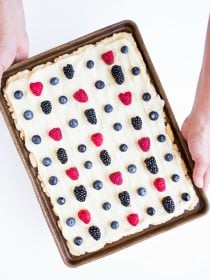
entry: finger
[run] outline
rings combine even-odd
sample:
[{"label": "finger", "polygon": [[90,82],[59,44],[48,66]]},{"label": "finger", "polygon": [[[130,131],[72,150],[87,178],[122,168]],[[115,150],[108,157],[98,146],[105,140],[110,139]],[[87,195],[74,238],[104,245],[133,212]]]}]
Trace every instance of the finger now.
[{"label": "finger", "polygon": [[17,51],[15,59],[15,62],[17,62],[25,59],[28,58],[29,46],[28,40],[27,37],[23,40],[22,41]]},{"label": "finger", "polygon": [[186,127],[187,125],[188,116],[183,123],[181,127],[181,131],[183,136],[185,139],[186,141],[187,137],[187,131],[186,133],[187,129]]},{"label": "finger", "polygon": [[204,176],[204,181],[203,186],[205,191],[206,191],[210,182],[210,168],[209,166]]},{"label": "finger", "polygon": [[193,180],[197,187],[202,188],[203,188],[204,184],[204,176],[208,168],[208,165],[206,163],[199,161],[195,161],[195,164],[193,172]]}]

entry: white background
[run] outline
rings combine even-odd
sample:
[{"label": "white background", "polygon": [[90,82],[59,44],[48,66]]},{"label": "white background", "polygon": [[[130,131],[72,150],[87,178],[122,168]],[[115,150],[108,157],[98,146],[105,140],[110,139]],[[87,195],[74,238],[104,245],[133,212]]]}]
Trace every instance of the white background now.
[{"label": "white background", "polygon": [[[151,280],[200,279],[205,280],[210,278],[210,214],[204,217],[148,240],[92,263],[75,269],[67,268],[63,263],[44,219],[28,178],[7,130],[1,115],[0,116],[0,239],[0,280],[15,279],[19,280],[56,279],[93,279],[104,280],[117,278],[122,280],[130,278]],[[190,111],[193,100],[202,57],[207,22],[209,13],[210,1],[206,0],[158,0],[114,0],[95,1],[69,0],[50,1],[36,0],[24,0],[27,26],[30,42],[30,56],[71,40],[105,26],[124,19],[132,19],[138,24],[151,57],[165,89],[179,124],[181,123]]]}]

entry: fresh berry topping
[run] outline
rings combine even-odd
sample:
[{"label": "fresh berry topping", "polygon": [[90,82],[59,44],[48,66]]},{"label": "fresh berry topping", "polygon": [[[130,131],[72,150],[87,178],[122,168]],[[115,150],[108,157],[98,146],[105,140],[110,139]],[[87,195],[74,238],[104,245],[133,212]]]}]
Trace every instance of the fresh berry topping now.
[{"label": "fresh berry topping", "polygon": [[110,227],[111,225],[111,228],[115,230],[119,228],[119,222],[117,221],[112,221]]},{"label": "fresh berry topping", "polygon": [[105,202],[105,204],[104,202],[102,206],[105,211],[107,211],[111,209],[111,204],[109,202]]},{"label": "fresh berry topping", "polygon": [[74,75],[74,70],[72,65],[71,64],[67,64],[67,65],[63,67],[63,71],[65,76],[67,77],[65,78],[72,79]]},{"label": "fresh berry topping", "polygon": [[92,237],[96,240],[99,240],[101,238],[101,234],[100,229],[96,226],[93,226],[89,227],[89,232]]},{"label": "fresh berry topping", "polygon": [[149,114],[149,118],[154,121],[156,121],[158,119],[159,115],[156,111],[151,111]]},{"label": "fresh berry topping", "polygon": [[142,126],[142,119],[138,116],[134,117],[131,118],[131,123],[134,129],[137,130],[141,130]]},{"label": "fresh berry topping", "polygon": [[69,126],[72,128],[76,128],[78,125],[78,120],[76,119],[71,119],[69,122]]},{"label": "fresh berry topping", "polygon": [[37,145],[38,144],[42,143],[41,142],[41,137],[38,135],[34,135],[32,138],[32,142]]},{"label": "fresh berry topping", "polygon": [[119,147],[119,150],[122,152],[126,152],[128,148],[129,147],[125,144],[121,144]]},{"label": "fresh berry topping", "polygon": [[173,199],[169,196],[167,196],[162,199],[162,204],[166,212],[171,213],[173,213],[175,209],[175,205]]},{"label": "fresh berry topping", "polygon": [[60,128],[54,128],[49,131],[49,136],[56,141],[60,141],[62,138],[62,133]]},{"label": "fresh berry topping", "polygon": [[114,184],[117,185],[121,185],[123,182],[123,180],[121,172],[115,172],[109,175],[109,177],[110,181]]},{"label": "fresh berry topping", "polygon": [[107,51],[107,52],[102,54],[101,57],[106,64],[110,65],[114,63],[114,55],[112,51],[110,50],[111,51]]},{"label": "fresh berry topping", "polygon": [[102,181],[98,180],[97,180],[93,182],[93,188],[97,190],[99,190],[103,188],[103,184]]},{"label": "fresh berry topping", "polygon": [[18,90],[14,92],[14,98],[18,100],[20,100],[23,96],[23,92],[19,90]]},{"label": "fresh berry topping", "polygon": [[161,192],[165,191],[166,187],[165,180],[164,178],[158,178],[156,179],[155,179],[153,183],[154,183],[155,188],[160,192]]},{"label": "fresh berry topping", "polygon": [[52,110],[52,105],[50,101],[47,100],[40,103],[42,104],[40,105],[42,110],[44,114],[50,114]]},{"label": "fresh berry topping", "polygon": [[137,226],[139,222],[139,218],[138,214],[133,213],[133,214],[128,215],[127,218],[128,222],[133,226]]},{"label": "fresh berry topping", "polygon": [[107,103],[104,107],[104,111],[107,113],[111,113],[113,110],[113,109],[112,105],[108,104]]},{"label": "fresh berry topping", "polygon": [[145,196],[147,192],[145,188],[143,187],[139,187],[137,190],[138,195],[141,196]]},{"label": "fresh berry topping", "polygon": [[170,153],[165,154],[165,157],[164,157],[166,161],[172,161],[173,159],[173,155]]},{"label": "fresh berry topping", "polygon": [[129,164],[127,168],[128,172],[132,174],[136,172],[137,169],[136,166],[137,165],[131,164],[130,165]]},{"label": "fresh berry topping", "polygon": [[73,167],[69,168],[67,171],[66,169],[66,174],[69,178],[73,180],[77,180],[79,177],[79,173],[76,167]]},{"label": "fresh berry topping", "polygon": [[171,177],[172,181],[177,182],[180,180],[180,176],[177,174],[173,174]]},{"label": "fresh berry topping", "polygon": [[57,200],[57,202],[60,206],[61,205],[65,204],[65,200],[66,202],[65,198],[61,197],[60,196]]},{"label": "fresh berry topping", "polygon": [[30,89],[32,93],[36,96],[40,96],[42,92],[43,88],[43,84],[40,82],[33,82],[35,83],[30,83]]},{"label": "fresh berry topping", "polygon": [[51,176],[49,179],[49,184],[52,185],[56,185],[58,182],[58,178],[55,176]]},{"label": "fresh berry topping", "polygon": [[60,96],[59,99],[58,99],[60,104],[66,104],[68,102],[68,98],[65,96]]},{"label": "fresh berry topping", "polygon": [[57,151],[57,157],[59,161],[63,164],[64,164],[68,162],[68,156],[65,149],[61,148],[60,147]]},{"label": "fresh berry topping", "polygon": [[150,172],[150,173],[155,174],[157,174],[159,170],[158,166],[157,165],[156,160],[154,156],[152,156],[150,157],[145,159],[144,162],[145,163],[147,168]]},{"label": "fresh berry topping", "polygon": [[124,93],[120,93],[118,96],[121,102],[125,105],[130,105],[132,101],[132,96],[131,92],[126,92]]},{"label": "fresh berry topping", "polygon": [[145,152],[149,151],[150,147],[150,138],[148,137],[142,137],[142,138],[138,140],[138,144],[141,150]]},{"label": "fresh berry topping", "polygon": [[86,92],[82,89],[80,89],[73,94],[74,99],[78,101],[79,102],[84,103],[88,101],[88,96]]},{"label": "fresh berry topping", "polygon": [[183,193],[182,196],[181,196],[183,201],[190,201],[191,197],[189,193]]},{"label": "fresh berry topping", "polygon": [[119,131],[122,129],[122,124],[120,123],[115,123],[113,126],[114,130]]},{"label": "fresh berry topping", "polygon": [[83,241],[82,237],[78,237],[74,238],[74,241],[75,245],[80,246],[83,242]]},{"label": "fresh berry topping", "polygon": [[49,157],[45,157],[44,159],[43,157],[42,164],[47,167],[51,165],[52,161]]},{"label": "fresh berry topping", "polygon": [[147,102],[151,99],[151,94],[147,92],[142,95],[142,99]]},{"label": "fresh berry topping", "polygon": [[126,191],[122,191],[124,192],[120,192],[118,196],[122,205],[126,207],[130,205],[130,196],[128,192]]},{"label": "fresh berry topping", "polygon": [[92,124],[97,124],[97,120],[95,110],[92,108],[85,110],[85,112],[84,112],[88,122]]},{"label": "fresh berry topping", "polygon": [[82,185],[78,186],[77,185],[74,189],[74,193],[77,200],[81,202],[84,202],[86,200],[87,194],[86,188]]},{"label": "fresh berry topping", "polygon": [[100,153],[100,158],[104,165],[107,166],[111,164],[111,158],[107,150],[102,150]]},{"label": "fresh berry topping", "polygon": [[78,146],[78,151],[82,153],[86,152],[86,148],[87,150],[86,145],[82,144],[81,144]]},{"label": "fresh berry topping", "polygon": [[90,212],[88,210],[84,209],[83,209],[79,211],[78,214],[79,219],[85,223],[86,224],[88,224],[90,222],[91,218]]},{"label": "fresh berry topping", "polygon": [[147,211],[146,209],[147,214],[151,216],[155,215],[155,211],[156,212],[154,208],[153,207],[149,207],[148,209],[147,207]]},{"label": "fresh berry topping", "polygon": [[94,61],[90,60],[88,60],[86,64],[86,65],[88,69],[92,69],[94,66]]},{"label": "fresh berry topping", "polygon": [[117,65],[114,65],[111,70],[113,78],[114,78],[116,83],[120,85],[124,83],[124,74],[123,74],[121,66]]},{"label": "fresh berry topping", "polygon": [[163,141],[164,143],[166,139],[165,135],[161,134],[159,136],[158,134],[157,140],[162,143]]},{"label": "fresh berry topping", "polygon": [[27,120],[29,120],[33,119],[33,112],[29,110],[27,110],[23,113],[23,117]]},{"label": "fresh berry topping", "polygon": [[133,67],[131,71],[134,76],[136,76],[140,74],[140,70],[139,67]]},{"label": "fresh berry topping", "polygon": [[124,54],[128,53],[129,50],[127,46],[126,45],[121,47],[121,52]]},{"label": "fresh berry topping", "polygon": [[105,83],[101,80],[99,80],[95,82],[95,87],[98,89],[103,89],[105,87]]},{"label": "fresh berry topping", "polygon": [[75,218],[71,217],[69,217],[68,219],[67,217],[66,223],[69,227],[73,227],[75,224],[76,223]]},{"label": "fresh berry topping", "polygon": [[52,77],[50,80],[50,84],[53,85],[57,85],[59,83],[59,79],[56,77]]},{"label": "fresh berry topping", "polygon": [[92,135],[91,136],[91,141],[98,147],[102,145],[103,141],[103,135],[100,133],[96,133]]},{"label": "fresh berry topping", "polygon": [[93,164],[92,163],[91,161],[87,161],[84,163],[84,167],[87,169],[91,169]]}]

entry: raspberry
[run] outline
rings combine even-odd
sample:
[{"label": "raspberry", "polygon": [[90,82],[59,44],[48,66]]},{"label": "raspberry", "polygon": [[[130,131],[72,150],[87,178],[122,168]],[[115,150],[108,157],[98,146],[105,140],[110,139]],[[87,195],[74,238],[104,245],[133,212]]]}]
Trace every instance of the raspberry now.
[{"label": "raspberry", "polygon": [[79,177],[79,173],[76,167],[72,167],[67,170],[66,171],[66,175],[73,180],[77,180]]},{"label": "raspberry", "polygon": [[136,130],[140,130],[142,127],[142,121],[140,117],[138,116],[134,117],[131,118],[131,123],[134,129]]},{"label": "raspberry", "polygon": [[86,200],[87,194],[86,188],[82,185],[78,186],[77,185],[74,189],[74,194],[77,200],[81,202],[84,202]]},{"label": "raspberry", "polygon": [[122,191],[124,192],[120,192],[118,196],[120,200],[122,205],[126,207],[130,205],[130,196],[128,192],[126,191]]},{"label": "raspberry", "polygon": [[74,75],[74,70],[72,65],[71,64],[67,64],[67,65],[63,67],[63,71],[65,76],[67,77],[65,78],[72,79]]},{"label": "raspberry", "polygon": [[92,108],[85,110],[85,112],[84,112],[88,122],[92,124],[96,124],[97,122],[96,113],[95,115],[95,110]]},{"label": "raspberry", "polygon": [[159,178],[155,179],[153,183],[156,189],[160,192],[161,192],[165,191],[166,187],[165,180],[164,178]]},{"label": "raspberry", "polygon": [[133,214],[129,214],[127,217],[128,222],[133,226],[136,226],[139,222],[139,218],[138,214],[134,213]]},{"label": "raspberry", "polygon": [[84,209],[83,209],[79,211],[78,214],[79,219],[85,223],[86,224],[88,224],[90,222],[91,218],[90,212],[88,210]]},{"label": "raspberry", "polygon": [[89,232],[90,234],[96,241],[100,239],[101,238],[101,234],[100,229],[96,226],[93,226],[89,227]]},{"label": "raspberry", "polygon": [[50,101],[47,100],[40,103],[42,104],[40,105],[43,112],[43,113],[48,114],[50,114],[52,110],[52,105]]},{"label": "raspberry", "polygon": [[109,65],[113,64],[114,60],[114,55],[112,51],[110,50],[111,51],[107,51],[107,52],[102,54],[101,57],[105,63]]},{"label": "raspberry", "polygon": [[167,196],[162,199],[162,204],[166,212],[171,213],[173,213],[175,209],[175,205],[173,199],[169,196]]},{"label": "raspberry", "polygon": [[123,180],[121,172],[117,171],[119,172],[115,172],[109,175],[109,178],[112,183],[116,185],[121,185],[123,182]]},{"label": "raspberry", "polygon": [[84,91],[86,90],[80,89],[73,94],[74,99],[78,101],[79,102],[84,103],[88,101],[88,96],[86,92]]},{"label": "raspberry", "polygon": [[103,141],[103,135],[100,133],[96,133],[92,135],[91,136],[91,141],[98,147],[102,145]]},{"label": "raspberry", "polygon": [[68,157],[65,149],[61,148],[60,147],[57,151],[57,157],[60,161],[63,165],[64,164],[68,161]]},{"label": "raspberry", "polygon": [[62,132],[60,128],[54,128],[49,131],[49,136],[56,141],[60,141],[62,138]]},{"label": "raspberry", "polygon": [[43,88],[43,84],[40,82],[33,82],[35,83],[30,83],[30,89],[32,93],[36,96],[40,96],[42,92]]},{"label": "raspberry", "polygon": [[121,102],[125,105],[130,105],[132,101],[132,96],[131,92],[126,92],[124,93],[120,93],[118,96]]},{"label": "raspberry", "polygon": [[100,158],[104,165],[107,166],[111,164],[111,158],[107,151],[108,150],[102,150],[100,153]]},{"label": "raspberry", "polygon": [[150,138],[148,137],[144,137],[138,140],[138,144],[142,151],[146,152],[149,151],[150,147]]},{"label": "raspberry", "polygon": [[157,174],[159,170],[159,169],[157,165],[155,157],[151,156],[151,157],[145,159],[144,162],[145,163],[147,168],[150,172],[150,173],[155,174]]},{"label": "raspberry", "polygon": [[112,75],[114,78],[116,83],[120,85],[124,83],[124,74],[123,74],[121,66],[117,65],[114,65],[111,70],[112,74]]}]

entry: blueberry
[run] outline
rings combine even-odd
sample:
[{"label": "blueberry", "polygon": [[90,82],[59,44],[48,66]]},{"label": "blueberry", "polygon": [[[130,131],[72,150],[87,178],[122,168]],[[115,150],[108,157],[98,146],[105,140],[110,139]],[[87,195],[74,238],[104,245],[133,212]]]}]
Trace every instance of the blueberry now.
[{"label": "blueberry", "polygon": [[147,102],[148,101],[151,99],[151,94],[147,92],[142,95],[142,99]]},{"label": "blueberry", "polygon": [[125,54],[126,53],[128,53],[128,49],[129,50],[127,46],[122,46],[121,48],[121,52]]},{"label": "blueberry", "polygon": [[134,164],[130,164],[127,168],[128,172],[133,174],[134,173],[135,173],[137,168],[136,167]]},{"label": "blueberry", "polygon": [[165,154],[165,157],[164,157],[166,161],[172,161],[173,159],[173,155],[170,153]]},{"label": "blueberry", "polygon": [[86,66],[88,67],[86,68],[92,69],[94,66],[94,61],[90,60],[88,60]]},{"label": "blueberry", "polygon": [[148,209],[147,207],[147,214],[151,216],[155,215],[155,211],[156,212],[154,208],[153,207],[149,207]]},{"label": "blueberry", "polygon": [[59,99],[59,103],[62,104],[66,104],[68,102],[68,98],[65,96],[60,96]]},{"label": "blueberry", "polygon": [[111,224],[111,228],[115,230],[119,228],[119,223],[116,221],[112,221]]},{"label": "blueberry", "polygon": [[58,180],[56,176],[51,176],[49,179],[49,184],[52,185],[56,185],[58,182]]},{"label": "blueberry", "polygon": [[122,129],[122,124],[120,123],[115,123],[113,126],[114,130],[119,131]]},{"label": "blueberry", "polygon": [[145,188],[144,187],[140,187],[140,189],[139,187],[137,191],[138,195],[142,196],[145,196],[147,192]]},{"label": "blueberry", "polygon": [[29,110],[26,110],[23,115],[26,120],[30,120],[33,119],[33,112]]},{"label": "blueberry", "polygon": [[52,77],[50,80],[50,84],[53,85],[55,85],[59,83],[59,79],[56,77]]},{"label": "blueberry", "polygon": [[74,240],[75,245],[79,246],[83,243],[83,239],[80,237],[76,237]]},{"label": "blueberry", "polygon": [[122,152],[126,152],[128,148],[129,147],[125,144],[121,144],[119,147],[120,151]]},{"label": "blueberry", "polygon": [[97,190],[98,190],[102,189],[103,185],[103,183],[99,180],[97,180],[93,182],[93,188]]},{"label": "blueberry", "polygon": [[76,223],[75,218],[71,217],[69,218],[67,218],[66,223],[68,226],[73,227],[75,224]]},{"label": "blueberry", "polygon": [[107,113],[109,113],[113,111],[113,108],[111,104],[106,104],[104,107],[104,111]]},{"label": "blueberry", "polygon": [[23,97],[23,92],[19,90],[17,90],[16,92],[15,90],[14,97],[14,98],[19,100],[20,99]]},{"label": "blueberry", "polygon": [[106,211],[111,209],[111,204],[108,202],[103,203],[103,206],[102,206],[105,211],[106,209]]},{"label": "blueberry", "polygon": [[72,128],[76,128],[78,126],[78,122],[77,119],[71,119],[69,122],[69,126]]},{"label": "blueberry", "polygon": [[57,200],[57,202],[60,206],[61,205],[65,204],[65,198],[61,197],[60,196]]},{"label": "blueberry", "polygon": [[91,169],[92,167],[92,162],[91,161],[87,161],[84,163],[84,167],[87,169]]},{"label": "blueberry", "polygon": [[95,82],[95,87],[98,89],[103,89],[105,87],[105,83],[103,81],[99,80]]},{"label": "blueberry", "polygon": [[158,119],[159,115],[156,111],[151,111],[149,114],[149,118],[154,121]]},{"label": "blueberry", "polygon": [[52,162],[50,158],[48,157],[44,157],[46,158],[43,158],[42,162],[45,167],[46,165],[46,167],[51,165]]},{"label": "blueberry", "polygon": [[139,67],[133,67],[132,70],[132,74],[136,76],[139,75],[140,71]]},{"label": "blueberry", "polygon": [[174,182],[178,182],[180,180],[180,176],[177,174],[173,174],[171,177],[171,178]]},{"label": "blueberry", "polygon": [[183,193],[181,197],[182,197],[182,200],[186,201],[190,201],[191,197],[189,193]]},{"label": "blueberry", "polygon": [[80,144],[78,147],[78,151],[82,153],[86,152],[86,146],[84,144]]},{"label": "blueberry", "polygon": [[159,136],[158,134],[157,140],[160,142],[165,142],[166,138],[165,135],[161,134]]},{"label": "blueberry", "polygon": [[38,135],[34,135],[32,138],[32,142],[35,144],[40,144],[41,142],[41,137]]}]

